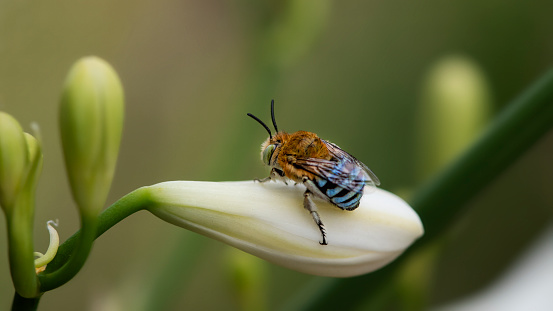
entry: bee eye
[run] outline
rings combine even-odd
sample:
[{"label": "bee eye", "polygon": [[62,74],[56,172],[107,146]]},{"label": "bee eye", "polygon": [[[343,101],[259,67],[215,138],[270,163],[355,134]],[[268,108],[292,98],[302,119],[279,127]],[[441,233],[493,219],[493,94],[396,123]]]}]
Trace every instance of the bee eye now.
[{"label": "bee eye", "polygon": [[270,144],[272,145],[267,146],[263,152],[262,157],[263,157],[263,161],[266,165],[270,165],[270,161],[276,147],[274,144]]}]

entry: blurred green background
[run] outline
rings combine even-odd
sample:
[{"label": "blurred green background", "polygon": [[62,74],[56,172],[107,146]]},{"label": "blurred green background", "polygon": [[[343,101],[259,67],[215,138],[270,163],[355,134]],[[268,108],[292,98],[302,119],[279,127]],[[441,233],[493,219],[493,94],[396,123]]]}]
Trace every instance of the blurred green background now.
[{"label": "blurred green background", "polygon": [[[28,132],[30,121],[40,124],[43,139],[44,168],[38,190],[35,235],[36,251],[45,251],[47,244],[46,220],[60,219],[59,234],[63,241],[78,229],[78,217],[66,182],[57,123],[58,102],[65,75],[77,58],[96,54],[111,63],[121,77],[126,94],[126,117],[119,161],[109,203],[139,187],[169,180],[247,180],[268,175],[259,158],[259,147],[267,132],[245,115],[248,111],[269,122],[269,100],[275,99],[278,126],[285,131],[308,130],[334,142],[370,166],[377,173],[385,189],[408,194],[424,181],[420,172],[421,152],[419,111],[428,74],[438,61],[455,54],[471,61],[482,74],[489,92],[491,118],[551,65],[553,54],[553,2],[533,1],[296,1],[94,1],[4,1],[0,1],[0,109],[14,115]],[[129,310],[149,285],[159,289],[168,270],[182,281],[167,281],[167,309],[243,309],[229,262],[236,256],[221,243],[196,237],[143,212],[128,218],[99,238],[83,270],[70,283],[43,296],[40,310]],[[547,136],[474,200],[444,238],[446,242],[432,273],[430,303],[438,305],[480,290],[500,274],[552,218],[553,134]],[[313,278],[249,258],[260,274],[255,296],[262,297],[260,304],[275,310]],[[0,311],[9,308],[13,294],[7,259],[5,229],[0,230]],[[170,264],[186,252],[197,256],[195,261]]]}]

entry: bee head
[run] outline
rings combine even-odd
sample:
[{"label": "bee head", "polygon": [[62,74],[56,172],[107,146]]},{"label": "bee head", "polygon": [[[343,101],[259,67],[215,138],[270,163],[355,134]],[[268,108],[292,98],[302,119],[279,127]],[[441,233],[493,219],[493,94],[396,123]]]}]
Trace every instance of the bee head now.
[{"label": "bee head", "polygon": [[266,165],[271,166],[271,160],[275,150],[276,150],[278,144],[272,143],[272,139],[268,139],[262,144],[261,149],[262,149],[261,153],[261,156],[262,160]]}]

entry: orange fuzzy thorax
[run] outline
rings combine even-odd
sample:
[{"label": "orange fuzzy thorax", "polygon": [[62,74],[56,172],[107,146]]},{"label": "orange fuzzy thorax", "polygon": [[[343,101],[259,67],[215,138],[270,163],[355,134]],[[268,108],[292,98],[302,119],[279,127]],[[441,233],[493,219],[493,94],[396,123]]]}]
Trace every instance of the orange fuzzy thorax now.
[{"label": "orange fuzzy thorax", "polygon": [[262,145],[262,151],[270,144],[278,144],[278,146],[274,153],[277,158],[277,162],[287,178],[296,181],[302,181],[303,176],[310,179],[314,178],[313,174],[302,169],[299,169],[293,165],[298,158],[316,158],[328,160],[332,158],[326,146],[322,141],[315,133],[304,131],[298,131],[294,133],[278,132],[271,139],[267,139]]}]

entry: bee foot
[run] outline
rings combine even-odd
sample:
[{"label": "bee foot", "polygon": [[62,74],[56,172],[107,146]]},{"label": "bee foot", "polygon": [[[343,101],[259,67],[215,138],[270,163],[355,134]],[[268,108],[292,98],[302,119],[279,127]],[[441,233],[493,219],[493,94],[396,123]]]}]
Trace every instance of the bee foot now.
[{"label": "bee foot", "polygon": [[271,176],[267,176],[269,177],[266,177],[262,179],[254,179],[254,182],[263,183],[264,183],[271,180]]},{"label": "bee foot", "polygon": [[325,229],[323,224],[320,220],[318,213],[314,212],[318,214],[314,215],[312,211],[312,215],[314,219],[318,226],[322,236],[322,242],[319,242],[320,245],[326,245],[328,244],[326,240],[326,234]]},{"label": "bee foot", "polygon": [[319,242],[320,245],[328,245],[327,241],[326,240],[326,233],[323,225],[322,222],[321,222],[319,226],[320,232],[321,230],[322,238],[322,242]]},{"label": "bee foot", "polygon": [[310,213],[313,219],[317,225],[321,233],[322,237],[322,242],[319,242],[320,245],[327,245],[326,236],[326,232],[323,224],[317,211],[316,205],[314,203],[311,198],[313,194],[308,190],[306,190],[304,194],[304,208],[308,210]]}]

